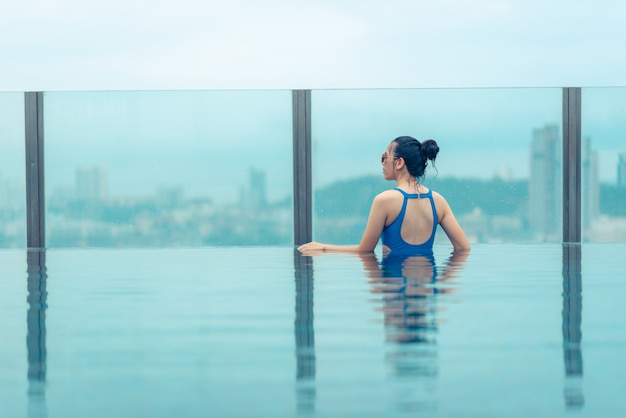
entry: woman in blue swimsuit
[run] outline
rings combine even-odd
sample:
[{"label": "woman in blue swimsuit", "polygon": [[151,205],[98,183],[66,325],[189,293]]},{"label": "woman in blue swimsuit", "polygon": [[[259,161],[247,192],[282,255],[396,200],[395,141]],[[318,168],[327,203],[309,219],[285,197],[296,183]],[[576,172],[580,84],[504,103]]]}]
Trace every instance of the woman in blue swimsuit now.
[{"label": "woman in blue swimsuit", "polygon": [[420,181],[424,176],[428,160],[435,161],[439,148],[435,140],[427,140],[422,143],[410,136],[404,136],[394,139],[388,146],[381,159],[385,180],[396,180],[396,188],[378,194],[373,201],[365,231],[359,244],[352,246],[344,246],[312,242],[302,245],[297,249],[306,254],[322,251],[360,252],[373,251],[382,235],[383,250],[385,254],[403,255],[412,254],[425,254],[432,251],[436,228],[440,225],[448,237],[455,251],[470,250],[470,245],[465,234],[444,197],[422,185]]}]

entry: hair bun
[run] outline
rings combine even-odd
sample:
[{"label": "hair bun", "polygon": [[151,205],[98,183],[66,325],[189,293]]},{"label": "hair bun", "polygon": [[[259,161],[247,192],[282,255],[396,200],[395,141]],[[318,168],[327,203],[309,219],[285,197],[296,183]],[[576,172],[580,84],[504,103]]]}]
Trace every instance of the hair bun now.
[{"label": "hair bun", "polygon": [[434,161],[436,158],[439,151],[439,149],[438,145],[436,141],[432,139],[429,139],[422,142],[421,147],[422,154],[428,159]]}]

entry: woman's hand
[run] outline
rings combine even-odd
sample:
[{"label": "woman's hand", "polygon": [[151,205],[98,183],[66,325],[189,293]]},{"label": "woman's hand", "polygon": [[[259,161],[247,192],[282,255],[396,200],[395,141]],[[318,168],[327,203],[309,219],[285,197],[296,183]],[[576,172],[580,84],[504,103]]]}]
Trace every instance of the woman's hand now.
[{"label": "woman's hand", "polygon": [[315,242],[309,242],[298,247],[297,250],[306,255],[313,254],[315,254],[326,251],[326,245],[321,243]]}]

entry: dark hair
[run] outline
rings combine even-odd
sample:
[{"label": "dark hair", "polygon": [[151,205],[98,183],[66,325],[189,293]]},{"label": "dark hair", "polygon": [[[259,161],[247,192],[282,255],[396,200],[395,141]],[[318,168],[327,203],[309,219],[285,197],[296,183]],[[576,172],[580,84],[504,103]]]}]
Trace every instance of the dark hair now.
[{"label": "dark hair", "polygon": [[433,161],[433,166],[439,150],[439,148],[435,140],[429,139],[421,143],[415,138],[408,136],[402,136],[393,140],[396,144],[394,151],[394,158],[403,158],[410,174],[417,179],[423,179],[428,160]]}]

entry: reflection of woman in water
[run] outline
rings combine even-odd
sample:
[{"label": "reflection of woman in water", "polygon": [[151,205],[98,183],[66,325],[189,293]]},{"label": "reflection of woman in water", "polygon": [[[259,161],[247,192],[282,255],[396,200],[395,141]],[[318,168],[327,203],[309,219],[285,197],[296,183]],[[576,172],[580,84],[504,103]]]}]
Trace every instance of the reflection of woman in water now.
[{"label": "reflection of woman in water", "polygon": [[306,254],[324,251],[366,252],[373,251],[382,235],[383,249],[385,253],[402,254],[422,254],[431,252],[437,225],[441,226],[450,240],[455,250],[469,250],[470,244],[446,200],[439,194],[422,185],[420,181],[424,176],[428,160],[435,161],[440,148],[434,140],[427,140],[422,143],[408,135],[394,139],[388,146],[381,159],[385,180],[396,180],[396,188],[378,194],[373,201],[365,231],[359,244],[352,246],[342,246],[312,242],[302,245],[297,249]]},{"label": "reflection of woman in water", "polygon": [[371,283],[373,292],[383,294],[383,310],[388,340],[399,343],[423,343],[429,341],[429,337],[436,329],[434,295],[450,293],[451,289],[441,285],[453,277],[462,267],[468,255],[468,251],[456,251],[439,270],[436,265],[432,253],[419,255],[395,255],[391,253],[383,257],[381,264],[373,253],[361,253],[360,257]]}]

